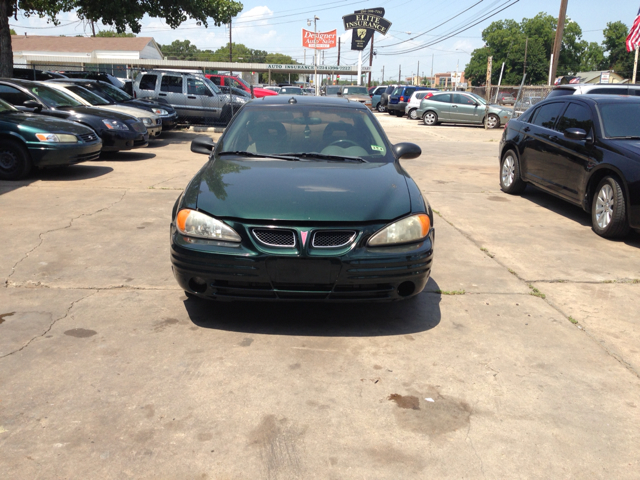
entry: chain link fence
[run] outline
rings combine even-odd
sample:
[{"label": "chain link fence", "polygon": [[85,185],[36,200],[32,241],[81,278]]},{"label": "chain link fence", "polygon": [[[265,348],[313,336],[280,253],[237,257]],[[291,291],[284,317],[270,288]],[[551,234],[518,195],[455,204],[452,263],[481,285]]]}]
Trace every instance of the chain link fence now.
[{"label": "chain link fence", "polygon": [[[545,85],[543,86],[523,86],[522,89],[518,86],[510,86],[506,85],[501,87],[493,86],[490,89],[491,92],[489,100],[492,103],[497,103],[507,105],[513,105],[514,118],[519,116],[530,107],[545,99],[554,87]],[[468,90],[486,99],[486,87],[470,87]]]}]

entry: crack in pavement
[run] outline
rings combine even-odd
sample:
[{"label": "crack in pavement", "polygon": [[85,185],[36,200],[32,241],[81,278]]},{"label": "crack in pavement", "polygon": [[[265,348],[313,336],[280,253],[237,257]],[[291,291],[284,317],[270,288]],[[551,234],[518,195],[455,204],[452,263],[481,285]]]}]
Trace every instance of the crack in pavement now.
[{"label": "crack in pavement", "polygon": [[482,459],[475,448],[475,447],[471,438],[470,439],[471,421],[470,419],[465,440],[469,442],[474,453],[480,462],[481,470],[484,479],[485,477],[486,479],[486,474],[485,474],[483,461]]},{"label": "crack in pavement", "polygon": [[[184,176],[184,174],[181,174],[159,182],[148,187],[148,189],[155,189],[156,186],[170,181],[171,180]],[[174,190],[176,189],[172,189],[170,190]]]},{"label": "crack in pavement", "polygon": [[[441,213],[434,210],[436,214],[453,228],[466,239],[475,245],[492,260],[505,269],[519,280],[523,282],[529,286],[530,283],[535,283],[535,281],[529,281],[521,277],[520,275],[487,251],[486,247],[484,247],[469,234],[465,232],[444,217]],[[640,379],[640,373],[632,365],[601,343],[599,339],[591,333],[582,325],[576,325],[577,329],[585,333],[589,339],[631,373]],[[569,321],[569,315],[547,297],[544,298],[538,297],[568,321]],[[615,284],[615,282],[592,282],[594,283]],[[562,283],[591,283],[589,282],[567,282]],[[633,280],[628,283],[639,283]],[[538,281],[538,283],[546,283],[543,281]],[[470,293],[466,292],[465,295]]]},{"label": "crack in pavement", "polygon": [[84,290],[107,291],[112,290],[135,291],[183,291],[179,286],[173,287],[163,287],[141,286],[126,285],[122,284],[118,285],[111,285],[103,287],[91,286],[53,286],[40,283],[42,282],[34,283],[29,283],[29,282],[20,284],[11,282],[5,288],[44,289],[69,290]]},{"label": "crack in pavement", "polygon": [[33,337],[26,343],[18,349],[8,353],[2,356],[0,356],[0,360],[7,357],[15,354],[25,349],[35,340],[42,337],[48,333],[52,329],[55,324],[64,319],[67,318],[72,309],[77,303],[98,293],[100,293],[96,291],[92,293],[72,302],[67,309],[64,315],[53,320],[47,329],[42,333]]},{"label": "crack in pavement", "polygon": [[73,218],[69,221],[68,225],[45,231],[40,233],[39,236],[40,241],[11,267],[13,268],[7,277],[4,283],[5,288],[9,288],[9,279],[12,277],[16,270],[17,266],[42,245],[44,241],[44,235],[54,232],[70,228],[75,220],[87,216],[91,216],[107,210],[111,208],[122,201],[126,195],[127,191],[126,189],[120,198],[120,199],[111,204],[92,213],[85,213]]}]

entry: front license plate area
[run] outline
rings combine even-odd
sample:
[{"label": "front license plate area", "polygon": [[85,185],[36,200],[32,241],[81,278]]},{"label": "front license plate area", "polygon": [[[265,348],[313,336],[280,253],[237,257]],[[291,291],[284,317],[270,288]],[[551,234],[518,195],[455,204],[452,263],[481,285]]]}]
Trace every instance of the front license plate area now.
[{"label": "front license plate area", "polygon": [[322,285],[328,285],[334,283],[337,276],[336,266],[333,266],[331,260],[325,260],[298,258],[293,259],[279,258],[269,260],[267,266],[271,280],[275,284],[295,285],[298,284],[307,285],[311,284]]}]

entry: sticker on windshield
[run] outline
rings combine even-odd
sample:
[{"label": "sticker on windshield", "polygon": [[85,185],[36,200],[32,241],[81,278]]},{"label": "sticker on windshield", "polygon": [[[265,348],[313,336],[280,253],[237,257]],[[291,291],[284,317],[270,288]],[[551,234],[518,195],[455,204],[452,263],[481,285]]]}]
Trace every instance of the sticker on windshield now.
[{"label": "sticker on windshield", "polygon": [[374,150],[382,152],[384,152],[384,148],[376,145],[371,145],[371,149]]}]

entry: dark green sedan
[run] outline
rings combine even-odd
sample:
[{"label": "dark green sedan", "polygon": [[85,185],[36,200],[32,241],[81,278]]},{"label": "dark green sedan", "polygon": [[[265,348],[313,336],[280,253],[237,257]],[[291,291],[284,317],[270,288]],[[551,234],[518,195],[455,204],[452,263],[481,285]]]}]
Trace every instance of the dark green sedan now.
[{"label": "dark green sedan", "polygon": [[91,129],[73,122],[42,115],[21,112],[11,105],[0,99],[0,179],[7,180],[16,180],[26,177],[33,167],[65,166],[98,159],[102,146],[102,142],[96,133]]},{"label": "dark green sedan", "polygon": [[340,98],[279,96],[253,100],[240,109],[216,145],[207,137],[198,137],[192,142],[191,151],[208,154],[209,160],[190,182],[174,206],[170,231],[171,257],[175,278],[187,294],[211,299],[272,300],[388,301],[412,298],[423,290],[429,278],[433,256],[433,213],[416,184],[398,161],[420,156],[420,147],[410,143],[391,144],[374,116],[363,104]]}]

